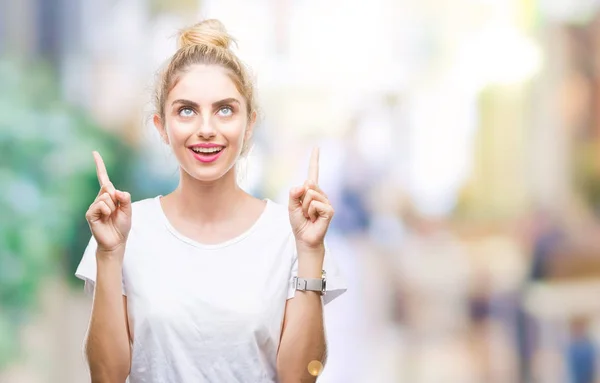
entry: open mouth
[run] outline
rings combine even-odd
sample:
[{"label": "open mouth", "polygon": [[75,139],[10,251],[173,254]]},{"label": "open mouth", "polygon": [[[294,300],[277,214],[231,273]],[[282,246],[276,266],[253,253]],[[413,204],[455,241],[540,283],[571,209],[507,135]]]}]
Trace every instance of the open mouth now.
[{"label": "open mouth", "polygon": [[220,156],[225,148],[224,146],[204,147],[197,146],[195,147],[189,147],[195,159],[201,162],[206,163],[210,163],[216,161]]},{"label": "open mouth", "polygon": [[224,148],[225,147],[214,147],[208,148],[196,147],[192,147],[191,150],[196,153],[202,156],[212,156],[221,152]]}]

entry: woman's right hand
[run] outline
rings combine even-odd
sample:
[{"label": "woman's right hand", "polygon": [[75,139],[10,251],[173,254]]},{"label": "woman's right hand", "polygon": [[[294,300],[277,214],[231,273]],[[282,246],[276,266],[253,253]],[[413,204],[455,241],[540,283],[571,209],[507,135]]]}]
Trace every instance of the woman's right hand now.
[{"label": "woman's right hand", "polygon": [[100,185],[100,190],[98,195],[85,214],[92,233],[98,245],[98,250],[104,253],[110,253],[122,247],[124,248],[131,228],[132,211],[131,202],[131,197],[129,193],[116,190],[110,181],[103,160],[98,152],[93,152],[96,165],[97,174]]}]

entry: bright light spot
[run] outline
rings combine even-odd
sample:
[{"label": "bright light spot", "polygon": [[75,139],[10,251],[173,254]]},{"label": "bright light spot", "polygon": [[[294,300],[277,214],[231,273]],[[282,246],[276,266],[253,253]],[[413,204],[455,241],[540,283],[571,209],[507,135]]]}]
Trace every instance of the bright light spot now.
[{"label": "bright light spot", "polygon": [[541,50],[535,42],[519,33],[514,27],[494,26],[485,29],[465,45],[459,55],[458,69],[460,77],[469,82],[474,81],[476,86],[480,88],[490,84],[516,84],[527,80],[539,72],[542,65],[542,55]]},{"label": "bright light spot", "polygon": [[315,359],[308,364],[308,369],[309,373],[313,376],[319,376],[323,369],[323,364]]}]

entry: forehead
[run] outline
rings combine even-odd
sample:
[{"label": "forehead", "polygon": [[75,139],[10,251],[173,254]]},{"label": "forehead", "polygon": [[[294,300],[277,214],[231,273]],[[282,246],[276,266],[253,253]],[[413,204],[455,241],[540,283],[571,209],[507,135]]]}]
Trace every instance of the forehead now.
[{"label": "forehead", "polygon": [[187,99],[202,104],[209,104],[216,101],[228,98],[234,98],[241,100],[242,97],[230,77],[227,70],[217,65],[193,65],[180,75],[175,85],[169,93],[168,100],[181,99]]}]

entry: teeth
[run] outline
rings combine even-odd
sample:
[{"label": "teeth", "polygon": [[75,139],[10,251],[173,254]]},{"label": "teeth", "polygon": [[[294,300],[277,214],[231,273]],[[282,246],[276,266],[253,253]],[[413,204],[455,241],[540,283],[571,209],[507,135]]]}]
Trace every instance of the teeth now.
[{"label": "teeth", "polygon": [[219,147],[205,148],[197,147],[193,147],[192,150],[198,153],[214,153],[219,151],[223,148]]}]

